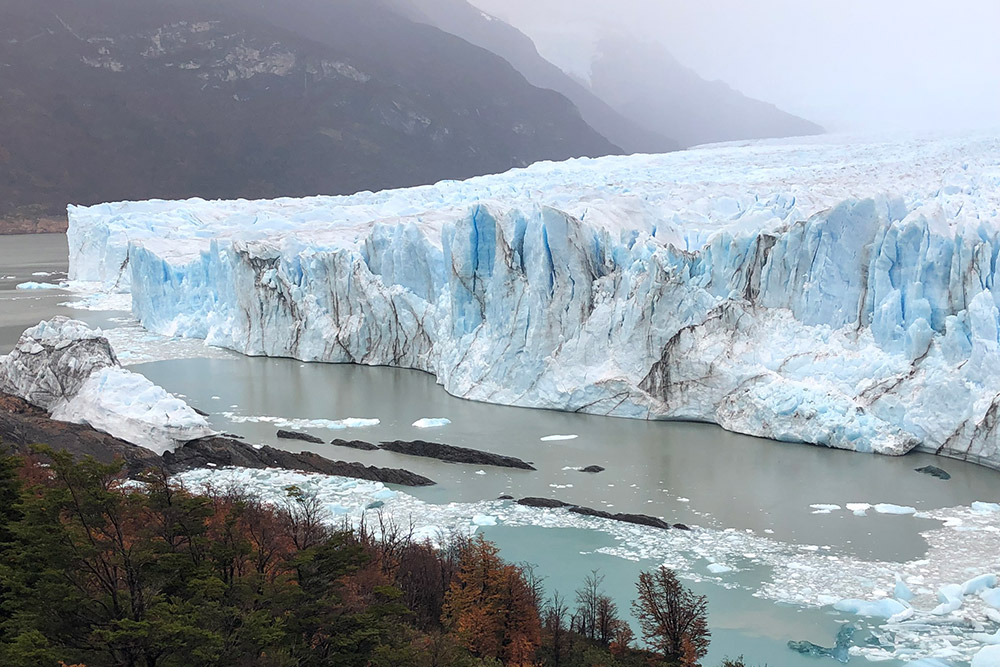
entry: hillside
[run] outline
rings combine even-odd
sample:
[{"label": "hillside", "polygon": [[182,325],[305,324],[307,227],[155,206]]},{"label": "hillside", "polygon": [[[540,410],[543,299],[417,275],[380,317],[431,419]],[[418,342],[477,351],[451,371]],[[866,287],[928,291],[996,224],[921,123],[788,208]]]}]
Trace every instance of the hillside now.
[{"label": "hillside", "polygon": [[66,204],[127,199],[201,197],[214,198],[291,196],[388,188],[501,171],[540,160],[620,152],[616,146],[585,123],[570,101],[554,92],[533,87],[503,59],[431,26],[414,22],[379,2],[367,0],[287,0],[281,3],[252,0],[220,0],[211,4],[189,0],[9,0],[0,9],[0,215],[8,228],[31,226],[32,220],[63,217]]}]

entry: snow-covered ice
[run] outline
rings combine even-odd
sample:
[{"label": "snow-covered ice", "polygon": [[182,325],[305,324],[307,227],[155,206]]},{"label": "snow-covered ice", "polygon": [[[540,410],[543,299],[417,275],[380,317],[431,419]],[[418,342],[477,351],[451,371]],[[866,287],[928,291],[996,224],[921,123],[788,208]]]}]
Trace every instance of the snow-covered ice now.
[{"label": "snow-covered ice", "polygon": [[1000,261],[1000,140],[994,135],[876,142],[827,137],[711,146],[665,155],[570,160],[458,182],[349,196],[263,201],[148,201],[70,208],[71,279],[97,281],[110,290],[131,290],[134,314],[153,332],[197,338],[248,354],[416,368],[434,373],[449,393],[477,400],[630,417],[711,421],[735,432],[896,455],[918,447],[1000,466],[1000,421],[992,417],[1000,405]]}]

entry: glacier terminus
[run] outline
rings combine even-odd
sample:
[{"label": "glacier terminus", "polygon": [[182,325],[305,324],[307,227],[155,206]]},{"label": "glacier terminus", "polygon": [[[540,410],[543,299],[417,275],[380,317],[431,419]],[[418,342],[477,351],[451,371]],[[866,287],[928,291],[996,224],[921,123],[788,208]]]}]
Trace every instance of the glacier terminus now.
[{"label": "glacier terminus", "polygon": [[246,354],[412,368],[432,373],[450,394],[480,401],[626,417],[708,421],[733,431],[781,440],[898,456],[916,448],[1000,468],[1000,139],[988,136],[877,141],[831,137],[712,145],[678,153],[540,163],[504,174],[376,193],[262,201],[145,201],[69,208],[70,279],[132,294],[133,313],[147,329],[160,334],[195,338]]}]

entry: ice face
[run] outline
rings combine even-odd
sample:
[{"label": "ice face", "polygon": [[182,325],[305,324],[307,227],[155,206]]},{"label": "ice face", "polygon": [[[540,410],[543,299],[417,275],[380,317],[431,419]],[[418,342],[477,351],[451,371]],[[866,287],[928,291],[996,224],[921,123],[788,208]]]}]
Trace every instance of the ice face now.
[{"label": "ice face", "polygon": [[198,338],[242,353],[414,368],[434,373],[448,392],[468,399],[638,418],[702,420],[751,435],[870,452],[899,455],[917,447],[1000,467],[997,411],[1000,404],[1000,291],[995,288],[1000,267],[1000,141],[993,137],[868,143],[828,138],[716,146],[671,154],[546,163],[500,175],[380,193],[253,202],[157,201],[70,208],[71,279],[100,281],[108,290],[131,289],[134,315],[156,333]]}]

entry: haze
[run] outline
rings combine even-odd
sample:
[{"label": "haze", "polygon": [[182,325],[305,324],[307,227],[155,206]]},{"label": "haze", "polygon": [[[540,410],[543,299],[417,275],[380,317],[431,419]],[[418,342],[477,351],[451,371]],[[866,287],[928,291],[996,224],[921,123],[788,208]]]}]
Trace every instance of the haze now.
[{"label": "haze", "polygon": [[662,43],[678,60],[709,80],[719,79],[746,94],[766,101],[837,131],[993,129],[1000,127],[1000,40],[995,36],[1000,23],[1000,3],[993,0],[940,1],[936,0],[818,2],[798,0],[700,0],[696,2],[646,0],[472,0],[477,6],[511,23],[533,38],[542,54],[571,73],[585,76],[592,46],[604,32],[619,31]]}]

